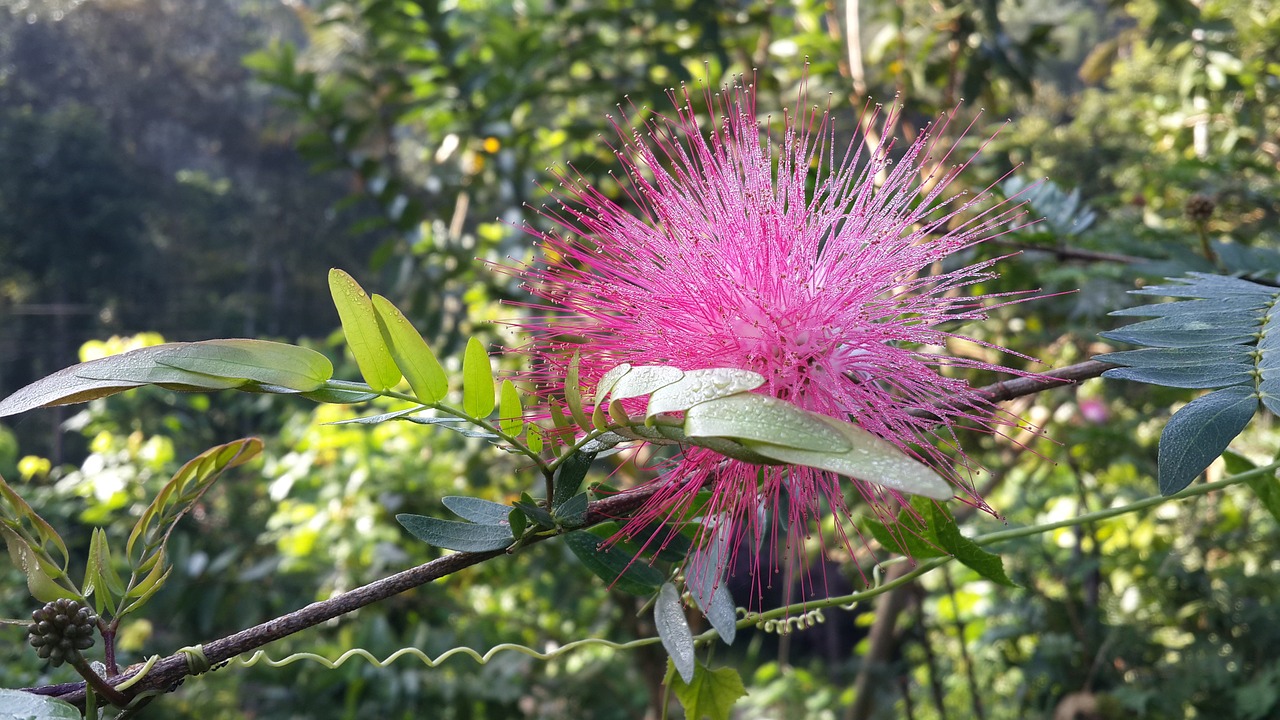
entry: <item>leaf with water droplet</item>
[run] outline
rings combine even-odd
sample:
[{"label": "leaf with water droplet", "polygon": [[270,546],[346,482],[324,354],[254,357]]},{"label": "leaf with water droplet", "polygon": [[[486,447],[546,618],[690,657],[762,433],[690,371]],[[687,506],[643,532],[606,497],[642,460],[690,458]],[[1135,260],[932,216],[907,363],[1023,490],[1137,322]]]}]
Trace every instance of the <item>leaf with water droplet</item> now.
[{"label": "leaf with water droplet", "polygon": [[678,592],[672,583],[663,583],[654,606],[654,620],[660,639],[680,677],[687,683],[692,683],[695,667],[695,648],[693,638],[681,605]]},{"label": "leaf with water droplet", "polygon": [[727,368],[713,368],[688,371],[677,381],[652,392],[646,412],[646,418],[665,412],[684,411],[700,403],[756,389],[765,383],[765,377],[752,371]]},{"label": "leaf with water droplet", "polygon": [[845,452],[827,452],[807,450],[761,442],[742,441],[749,449],[763,456],[787,463],[826,470],[876,484],[891,490],[919,495],[940,500],[950,499],[953,495],[952,487],[930,467],[910,457],[895,445],[854,425],[824,416],[819,416],[822,421],[842,434],[851,447]]},{"label": "leaf with water droplet", "polygon": [[402,313],[385,297],[375,294],[372,299],[380,330],[390,349],[392,356],[417,398],[425,403],[432,404],[442,401],[448,392],[448,377],[436,356],[419,333]]},{"label": "leaf with water droplet", "polygon": [[797,449],[831,453],[842,453],[850,449],[850,444],[842,434],[823,421],[822,416],[804,410],[788,402],[764,395],[752,393],[741,393],[700,403],[688,409],[683,429],[688,437],[720,437],[769,443]]},{"label": "leaf with water droplet", "polygon": [[338,312],[343,332],[348,346],[366,383],[375,391],[382,392],[394,387],[401,379],[401,372],[392,355],[379,325],[372,301],[357,281],[344,271],[334,268],[329,271],[328,282],[334,304]]}]

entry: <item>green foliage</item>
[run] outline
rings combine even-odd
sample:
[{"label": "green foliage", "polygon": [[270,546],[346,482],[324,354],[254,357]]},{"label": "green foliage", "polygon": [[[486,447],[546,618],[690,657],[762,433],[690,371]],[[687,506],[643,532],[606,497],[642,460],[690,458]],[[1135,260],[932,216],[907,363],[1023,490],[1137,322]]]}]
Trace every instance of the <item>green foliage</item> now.
[{"label": "green foliage", "polygon": [[1280,293],[1274,288],[1235,278],[1193,273],[1176,285],[1150,286],[1132,292],[1139,294],[1193,299],[1121,310],[1112,314],[1127,316],[1156,316],[1153,320],[1142,321],[1102,335],[1110,340],[1150,346],[1144,350],[1110,353],[1098,358],[1126,367],[1108,370],[1104,376],[1183,388],[1224,388],[1194,400],[1175,413],[1161,435],[1159,488],[1167,496],[1183,489],[1219,456],[1252,419],[1260,403],[1273,412],[1280,410],[1280,401],[1271,396],[1272,391],[1280,395],[1280,355],[1274,352],[1280,333],[1272,332],[1273,312]]},{"label": "green foliage", "polygon": [[695,666],[692,680],[687,680],[676,672],[675,664],[670,663],[666,681],[672,688],[685,711],[687,720],[729,720],[732,709],[737,701],[748,694],[737,670],[731,667],[724,667],[713,670],[700,663]]}]

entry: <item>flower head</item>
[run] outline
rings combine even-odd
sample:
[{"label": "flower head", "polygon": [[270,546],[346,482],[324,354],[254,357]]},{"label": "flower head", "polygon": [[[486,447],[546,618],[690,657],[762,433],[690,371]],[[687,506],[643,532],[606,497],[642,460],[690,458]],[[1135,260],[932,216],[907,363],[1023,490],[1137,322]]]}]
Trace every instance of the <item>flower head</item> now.
[{"label": "flower head", "polygon": [[[956,337],[955,321],[983,319],[993,296],[965,296],[961,289],[991,278],[993,260],[930,274],[947,257],[999,234],[1022,211],[1007,202],[982,210],[985,197],[948,193],[948,185],[968,163],[950,164],[954,146],[938,146],[947,124],[922,133],[895,161],[891,140],[867,144],[860,135],[839,153],[829,113],[808,107],[803,93],[772,134],[757,119],[753,90],[738,85],[706,98],[717,118],[713,127],[701,127],[688,94],[674,95],[675,116],[654,115],[636,131],[617,121],[625,197],[617,201],[572,172],[559,174],[560,204],[542,211],[559,229],[540,233],[542,260],[520,270],[542,316],[526,322],[535,379],[552,391],[576,352],[586,386],[619,364],[673,366],[685,370],[722,367],[755,371],[767,379],[758,392],[855,424],[936,468],[971,502],[982,502],[939,444],[955,445],[950,431],[961,424],[986,429],[1005,423],[967,382],[941,373],[945,366],[1001,369],[984,362],[934,353]],[[834,474],[809,468],[750,464],[701,448],[687,448],[656,482],[662,484],[628,529],[679,513],[703,486],[712,490],[707,516],[719,516],[735,538],[759,538],[778,527],[761,521],[761,508],[786,518],[793,553],[823,504],[847,514],[841,482]],[[856,487],[883,515],[896,495],[857,477]]]}]

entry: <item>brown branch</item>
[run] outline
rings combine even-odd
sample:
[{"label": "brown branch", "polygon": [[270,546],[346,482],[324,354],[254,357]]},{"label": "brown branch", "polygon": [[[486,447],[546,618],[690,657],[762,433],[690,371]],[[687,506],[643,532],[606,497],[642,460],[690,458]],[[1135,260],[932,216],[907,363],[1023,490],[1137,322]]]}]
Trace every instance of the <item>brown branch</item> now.
[{"label": "brown branch", "polygon": [[[460,552],[448,555],[344,593],[203,645],[204,655],[213,666],[287,636],[444,577],[466,568],[506,554],[503,550],[484,552]],[[129,698],[150,690],[172,691],[192,672],[184,653],[176,653],[157,662],[145,678],[128,690]],[[646,485],[591,503],[586,525],[592,525],[630,513],[643,504],[657,490],[656,486]],[[39,694],[53,695],[74,703],[84,701],[84,683],[75,683],[28,690]],[[124,674],[107,679],[111,685],[117,685],[136,673],[137,669],[131,668]],[[540,542],[552,536],[536,536],[528,544]]]},{"label": "brown branch", "polygon": [[1129,255],[1101,252],[1058,246],[1050,246],[999,239],[988,239],[984,244],[1014,249],[1026,252],[1036,252],[1054,255],[1058,260],[1077,260],[1093,262],[1108,262],[1126,264],[1134,264],[1152,262],[1156,259]]},{"label": "brown branch", "polygon": [[1088,379],[1101,376],[1106,370],[1119,366],[1099,361],[1091,360],[1042,373],[1032,377],[1023,377],[998,382],[978,389],[985,400],[994,403],[1000,402],[1079,382]]},{"label": "brown branch", "polygon": [[[484,552],[460,552],[448,555],[344,593],[203,645],[203,653],[213,667],[287,636],[505,554],[502,550]],[[1001,382],[978,389],[990,402],[997,402],[1031,394],[1099,375],[1111,365],[1094,360],[1030,377]],[[173,691],[187,676],[197,674],[190,668],[186,654],[176,653],[157,662],[146,676],[125,693],[131,698],[148,691]],[[628,515],[646,502],[658,488],[655,484],[649,484],[591,503],[586,526]],[[84,683],[68,683],[26,689],[30,692],[57,697],[75,703],[84,702]],[[109,685],[117,685],[139,672],[135,666],[120,675],[107,678]],[[540,542],[553,536],[536,536],[528,544]]]}]

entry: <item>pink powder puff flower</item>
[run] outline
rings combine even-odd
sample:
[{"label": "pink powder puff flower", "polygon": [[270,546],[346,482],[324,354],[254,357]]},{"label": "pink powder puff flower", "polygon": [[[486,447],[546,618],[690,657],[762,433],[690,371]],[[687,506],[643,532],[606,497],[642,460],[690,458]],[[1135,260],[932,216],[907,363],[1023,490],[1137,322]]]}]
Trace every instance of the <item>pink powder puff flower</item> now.
[{"label": "pink powder puff flower", "polygon": [[[803,89],[795,110],[783,114],[780,142],[759,126],[753,89],[739,85],[705,99],[720,118],[704,133],[687,94],[677,96],[675,117],[655,115],[633,132],[626,114],[613,122],[621,140],[614,153],[626,172],[623,198],[611,198],[574,172],[558,173],[560,203],[540,210],[559,230],[530,232],[541,240],[541,261],[510,269],[540,301],[531,305],[537,316],[519,325],[533,338],[525,348],[534,368],[527,375],[549,398],[562,391],[568,362],[578,352],[583,385],[590,388],[615,365],[670,365],[681,369],[732,368],[756,371],[767,379],[759,391],[815,412],[855,423],[929,465],[957,486],[961,499],[985,507],[947,449],[964,461],[951,432],[962,425],[989,431],[1010,423],[964,381],[941,373],[946,366],[1011,372],[989,363],[935,353],[952,339],[973,340],[943,327],[984,318],[994,295],[966,296],[960,290],[992,278],[993,259],[931,275],[942,260],[998,235],[1022,210],[1008,201],[980,210],[988,192],[972,197],[945,191],[968,163],[947,165],[956,146],[938,147],[949,120],[926,131],[894,162],[889,139],[865,151],[863,137],[855,137],[839,157],[830,113],[808,107]],[[712,492],[704,513],[727,528],[735,551],[744,538],[758,544],[785,517],[789,553],[796,556],[824,502],[846,521],[849,517],[841,482],[835,474],[805,467],[752,464],[689,446],[656,481],[660,488],[620,533],[625,536],[661,520],[680,517],[704,486]],[[902,498],[859,477],[853,483],[882,520],[890,520]],[[704,527],[697,542],[705,547],[713,534]],[[895,110],[886,117],[885,128],[895,125]],[[761,509],[773,512],[773,522],[762,520]]]}]

